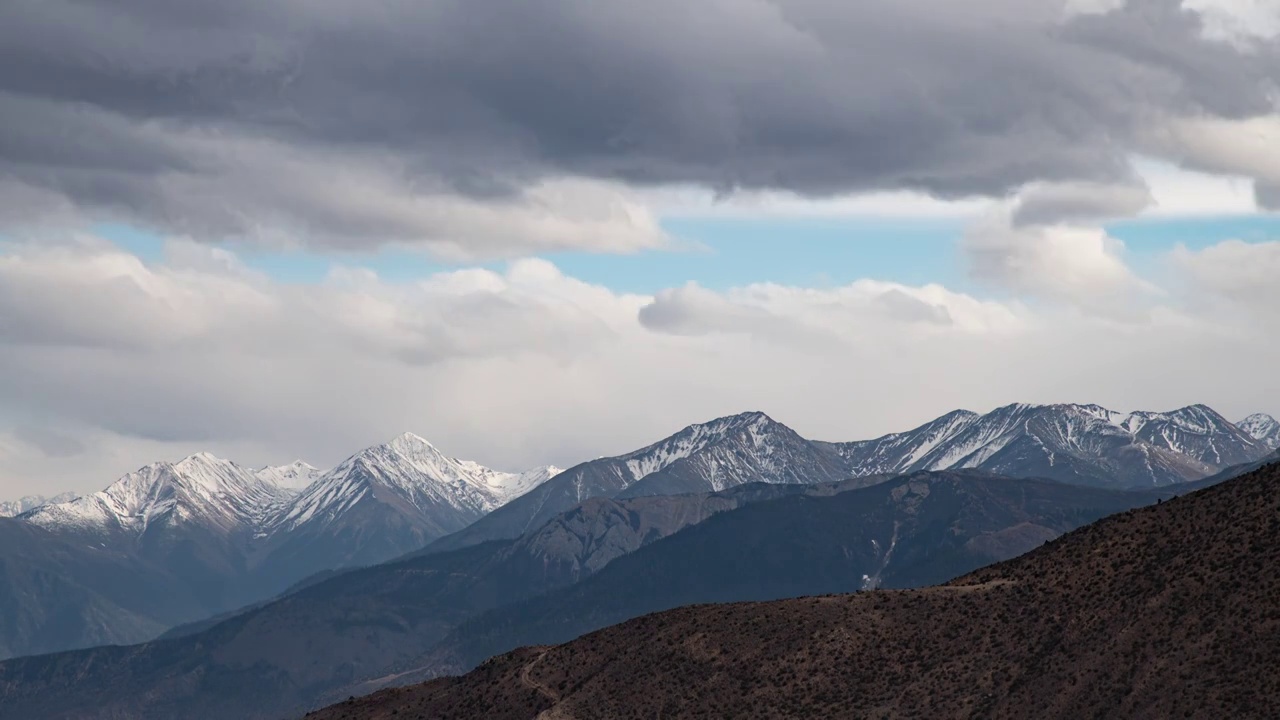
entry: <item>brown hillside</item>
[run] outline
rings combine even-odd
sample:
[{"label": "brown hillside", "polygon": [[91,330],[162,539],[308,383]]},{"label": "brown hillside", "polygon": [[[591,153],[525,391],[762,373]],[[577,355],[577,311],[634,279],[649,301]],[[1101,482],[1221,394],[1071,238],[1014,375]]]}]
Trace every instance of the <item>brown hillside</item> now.
[{"label": "brown hillside", "polygon": [[752,604],[689,607],[624,623],[558,647],[525,649],[496,658],[467,675],[389,691],[330,707],[311,716],[319,719],[430,718],[556,719],[857,717],[1270,718],[1280,704],[1280,466],[1275,465],[1191,496],[1108,518],[1017,559],[975,573],[943,587]]}]

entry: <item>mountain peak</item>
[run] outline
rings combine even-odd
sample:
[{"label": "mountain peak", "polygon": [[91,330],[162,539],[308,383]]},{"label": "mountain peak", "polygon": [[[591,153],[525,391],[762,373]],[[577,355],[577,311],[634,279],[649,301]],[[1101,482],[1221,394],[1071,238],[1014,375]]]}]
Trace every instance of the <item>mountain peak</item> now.
[{"label": "mountain peak", "polygon": [[417,434],[410,432],[404,432],[386,443],[384,447],[390,448],[399,452],[412,454],[426,451],[437,453],[439,452],[432,443]]},{"label": "mountain peak", "polygon": [[1256,413],[1242,420],[1237,426],[1248,435],[1271,450],[1280,449],[1280,423],[1273,416],[1263,413]]}]

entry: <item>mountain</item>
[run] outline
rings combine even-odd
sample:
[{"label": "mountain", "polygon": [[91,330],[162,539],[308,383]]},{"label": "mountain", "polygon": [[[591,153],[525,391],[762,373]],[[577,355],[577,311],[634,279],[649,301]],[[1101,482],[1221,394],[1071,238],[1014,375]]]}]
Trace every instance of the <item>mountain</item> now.
[{"label": "mountain", "polygon": [[[715,514],[797,492],[827,495],[842,492],[842,486],[757,485],[712,494],[623,500],[593,499],[518,540],[481,545],[348,572],[316,583],[279,600],[174,639],[125,648],[101,648],[0,664],[0,718],[12,717],[5,708],[21,715],[25,702],[42,717],[83,716],[98,702],[114,717],[272,717],[303,711],[331,693],[352,694],[361,682],[404,671],[466,617],[587,578],[611,560]],[[30,691],[36,694],[21,702],[16,698]]]},{"label": "mountain", "polygon": [[1264,670],[1280,666],[1280,469],[1272,464],[1245,477],[1175,500],[1113,516],[1006,563],[980,570],[945,585],[921,590],[869,592],[764,603],[687,607],[621,624],[557,647],[527,648],[493,659],[467,675],[348,701],[308,716],[317,720],[403,718],[556,718],[731,717],[754,718],[826,717],[1153,718],[1184,717],[1268,718],[1280,702],[1280,674]]},{"label": "mountain", "polygon": [[0,517],[14,517],[46,505],[69,502],[79,497],[76,493],[69,492],[51,497],[47,497],[39,495],[25,496],[13,501],[0,501]]},{"label": "mountain", "polygon": [[19,517],[62,537],[132,554],[173,574],[206,601],[202,605],[216,612],[252,602],[271,590],[275,580],[250,578],[250,562],[255,543],[267,521],[289,497],[289,493],[259,478],[253,471],[206,453],[198,453],[176,463],[155,463],[128,474],[102,491],[62,504],[44,506]]},{"label": "mountain", "polygon": [[963,411],[951,413],[912,431],[890,435],[875,440],[825,444],[842,459],[853,474],[959,469],[979,469],[1013,477],[1043,477],[1071,483],[1108,487],[1152,487],[1199,480],[1225,468],[1257,460],[1267,454],[1268,447],[1206,406],[1196,405],[1165,413],[1144,412],[1118,413],[1096,405],[1013,405],[1003,407],[984,415]]},{"label": "mountain", "polygon": [[432,545],[434,550],[454,549],[490,540],[514,538],[545,523],[551,518],[592,497],[632,497],[712,492],[750,483],[793,484],[815,484],[837,482],[851,477],[843,462],[830,451],[800,437],[794,431],[760,412],[750,412],[688,427],[659,442],[625,455],[595,460],[570,468],[522,497],[489,514],[465,530]]},{"label": "mountain", "polygon": [[325,569],[376,564],[416,550],[440,537],[460,530],[486,514],[555,477],[557,468],[539,468],[520,474],[498,472],[473,462],[447,457],[427,441],[408,432],[385,444],[362,450],[316,480],[289,503],[267,526],[269,553],[263,561],[263,573],[290,576],[295,580]]},{"label": "mountain", "polygon": [[153,637],[170,625],[202,613],[203,602],[181,580],[134,555],[91,544],[69,541],[30,523],[8,518],[0,518],[0,658],[5,658],[116,643],[129,643]]},{"label": "mountain", "polygon": [[1249,416],[1238,424],[1239,428],[1267,448],[1274,450],[1280,449],[1280,423],[1269,415],[1260,413]]},{"label": "mountain", "polygon": [[262,480],[283,490],[296,493],[306,489],[316,480],[323,475],[323,471],[301,460],[281,466],[267,466],[254,473]]},{"label": "mountain", "polygon": [[[45,637],[99,637],[108,642],[135,643],[146,641],[174,626],[200,621],[271,598],[305,577],[323,571],[382,562],[419,549],[438,536],[461,528],[484,513],[555,475],[555,468],[541,468],[518,474],[497,472],[474,463],[447,458],[421,438],[407,434],[387,444],[361,451],[333,470],[306,481],[316,470],[303,462],[255,471],[202,452],[175,463],[154,463],[124,476],[101,492],[26,512],[18,520],[47,532],[49,537],[80,547],[93,547],[137,562],[126,566],[142,585],[153,584],[157,575],[177,589],[157,595],[156,603],[129,596],[120,602],[119,613],[99,613],[105,626],[119,619],[119,627],[103,627],[96,635],[76,630],[79,621],[73,607],[61,614],[45,613],[34,607],[21,610],[32,618],[29,635]],[[29,647],[19,637],[0,634],[0,643],[17,655]],[[40,652],[84,646],[77,640],[69,645],[40,644]],[[80,614],[93,614],[97,601],[87,597]],[[21,585],[38,581],[11,573],[10,579]],[[22,571],[36,573],[34,565],[21,564]],[[28,601],[35,604],[41,596],[32,593]]]},{"label": "mountain", "polygon": [[[912,577],[941,578],[1028,548],[1104,513],[1156,501],[1155,491],[1131,493],[956,473],[862,488],[862,481],[820,486],[754,484],[696,496],[593,499],[514,541],[492,542],[345,573],[189,636],[127,648],[103,648],[0,663],[0,717],[269,718],[303,712],[310,705],[445,671],[492,647],[504,650],[534,630],[559,632],[579,614],[593,627],[610,613],[642,611],[654,603],[665,608],[724,586],[717,599],[744,599],[770,593],[791,594],[823,583],[857,589],[878,573],[883,584],[912,583]],[[902,524],[895,544],[894,520]]]},{"label": "mountain", "polygon": [[697,603],[756,601],[884,588],[918,587],[943,582],[987,564],[1020,555],[1064,533],[1105,516],[1172,496],[1172,492],[1129,492],[1071,486],[1050,481],[1013,479],[972,471],[909,474],[873,486],[826,497],[796,495],[724,513],[621,558],[581,583],[469,619],[420,663],[441,672],[466,670],[488,657],[520,646],[563,642],[590,631],[645,614]]},{"label": "mountain", "polygon": [[64,503],[44,506],[22,516],[24,520],[50,530],[98,537],[124,535],[144,545],[161,535],[183,528],[195,528],[230,535],[245,534],[259,527],[286,495],[280,488],[263,480],[250,470],[206,453],[198,453],[176,463],[154,463],[126,475],[102,491]]}]

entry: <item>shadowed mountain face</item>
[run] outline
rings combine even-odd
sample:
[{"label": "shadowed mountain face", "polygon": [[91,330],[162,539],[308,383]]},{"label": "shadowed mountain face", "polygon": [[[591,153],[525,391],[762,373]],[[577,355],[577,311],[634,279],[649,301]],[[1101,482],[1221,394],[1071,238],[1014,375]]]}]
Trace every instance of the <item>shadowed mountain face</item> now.
[{"label": "shadowed mountain face", "polygon": [[598,574],[576,585],[474,618],[458,628],[421,664],[442,671],[463,671],[490,656],[521,646],[561,642],[627,619],[688,604],[772,599],[857,591],[879,587],[904,588],[940,583],[982,566],[1024,553],[1067,531],[1116,512],[1156,502],[1157,494],[1073,487],[1048,481],[1015,480],[966,471],[959,473],[922,473],[826,498],[794,496],[725,513],[615,561]]},{"label": "shadowed mountain face", "polygon": [[178,578],[139,558],[110,549],[65,540],[37,526],[14,519],[0,518],[0,657],[13,654],[49,652],[70,647],[85,647],[128,641],[139,636],[150,636],[185,618],[172,607],[202,607],[202,599],[194,595]]},{"label": "shadowed mountain face", "polygon": [[617,625],[556,648],[527,648],[493,659],[468,675],[380,693],[315,713],[315,720],[413,718],[559,718],[733,717],[738,718],[830,717],[1153,718],[1186,717],[1267,718],[1280,701],[1280,633],[1280,466],[1270,465],[1243,477],[1180,499],[1110,517],[1021,557],[934,588],[799,599],[769,603],[689,607]]},{"label": "shadowed mountain face", "polygon": [[760,599],[881,584],[899,586],[942,579],[1033,547],[1052,536],[1113,511],[1154,502],[1155,496],[961,473],[917,477],[841,492],[841,486],[752,485],[713,495],[593,500],[515,541],[488,543],[341,575],[187,637],[130,648],[108,648],[0,663],[0,717],[225,718],[279,718],[317,704],[461,667],[534,638],[564,638],[633,615],[694,601]]}]

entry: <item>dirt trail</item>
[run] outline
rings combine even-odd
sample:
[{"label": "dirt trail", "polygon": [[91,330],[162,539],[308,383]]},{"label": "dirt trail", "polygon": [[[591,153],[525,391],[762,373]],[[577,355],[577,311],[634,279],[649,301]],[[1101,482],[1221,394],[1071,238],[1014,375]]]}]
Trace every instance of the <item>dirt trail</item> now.
[{"label": "dirt trail", "polygon": [[544,658],[548,651],[543,650],[537,657],[522,668],[519,678],[522,685],[539,693],[553,702],[558,702],[560,699],[559,694],[546,685],[535,680],[531,677],[531,673],[534,667]]}]

